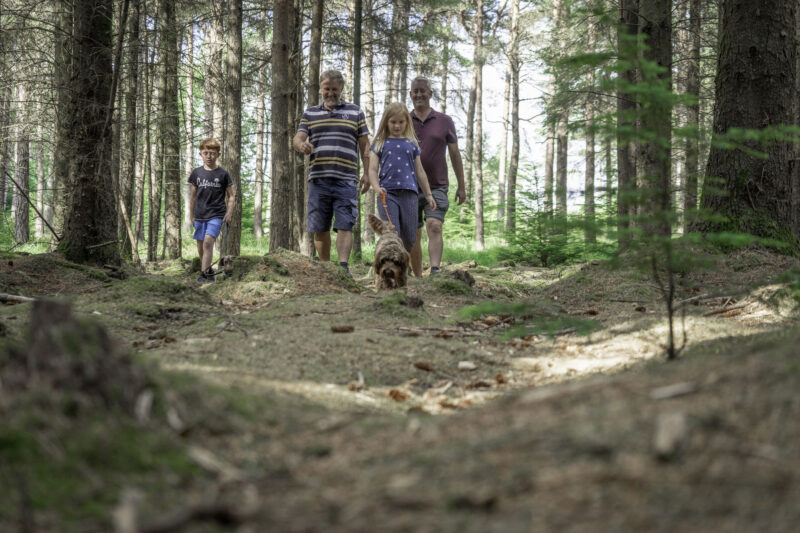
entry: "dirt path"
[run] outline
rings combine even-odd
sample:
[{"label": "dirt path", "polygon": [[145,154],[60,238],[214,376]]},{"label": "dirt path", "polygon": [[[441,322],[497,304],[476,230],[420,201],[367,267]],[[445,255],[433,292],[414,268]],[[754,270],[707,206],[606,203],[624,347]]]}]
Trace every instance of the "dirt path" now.
[{"label": "dirt path", "polygon": [[[646,275],[593,263],[559,270],[451,265],[437,278],[412,279],[405,292],[374,293],[365,267],[355,267],[356,283],[343,278],[336,268],[289,253],[238,260],[235,279],[199,288],[183,276],[140,276],[120,282],[97,281],[73,298],[78,312],[100,318],[121,338],[160,361],[164,368],[188,372],[225,388],[236,388],[268,402],[260,422],[231,434],[212,435],[202,443],[254,481],[264,504],[250,530],[335,531],[725,530],[762,529],[775,532],[800,521],[800,512],[792,503],[800,494],[800,403],[796,395],[800,372],[793,350],[796,320],[787,284],[764,285],[794,265],[793,260],[756,251],[719,259],[716,268],[681,278],[679,300],[686,300],[684,324],[688,344],[682,362],[662,365],[666,326],[657,291]],[[0,273],[0,283],[20,289],[39,271],[23,259]],[[14,328],[13,308],[4,308],[1,320]],[[660,431],[667,431],[665,451],[654,444]],[[508,337],[509,330],[522,327],[529,330]]]}]

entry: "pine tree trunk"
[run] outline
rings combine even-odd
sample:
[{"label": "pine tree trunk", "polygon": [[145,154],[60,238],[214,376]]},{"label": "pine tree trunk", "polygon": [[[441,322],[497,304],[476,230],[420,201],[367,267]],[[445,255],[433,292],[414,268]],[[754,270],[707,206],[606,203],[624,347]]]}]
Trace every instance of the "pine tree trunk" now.
[{"label": "pine tree trunk", "polygon": [[242,45],[243,9],[242,0],[229,0],[228,5],[226,71],[225,112],[226,150],[223,155],[224,167],[229,173],[235,188],[235,199],[225,241],[225,248],[220,250],[221,254],[237,256],[241,253],[242,219],[242,206],[243,196],[241,174],[242,131]]},{"label": "pine tree trunk", "polygon": [[698,197],[699,149],[700,107],[699,101],[700,93],[700,59],[701,37],[701,0],[690,0],[689,14],[690,24],[690,53],[686,70],[686,93],[694,97],[695,101],[686,106],[686,119],[687,127],[694,128],[699,132],[695,135],[689,135],[685,142],[685,162],[683,188],[684,231],[688,231],[696,221],[696,213]]},{"label": "pine tree trunk", "polygon": [[224,24],[223,17],[225,2],[211,2],[211,11],[210,18],[207,28],[207,51],[206,68],[204,84],[206,128],[206,137],[214,137],[223,144],[222,151],[222,158],[225,154],[224,107],[225,91],[222,65]]},{"label": "pine tree trunk", "polygon": [[[39,119],[37,120],[36,149],[37,173],[37,181],[36,204],[39,215],[44,213],[46,170],[45,166],[43,128],[43,107],[40,101],[38,108]],[[43,219],[37,215],[35,221],[35,237],[40,238],[45,235],[45,229]]]},{"label": "pine tree trunk", "polygon": [[[596,241],[595,210],[595,134],[594,130],[595,100],[593,93],[595,89],[595,73],[594,68],[590,67],[587,77],[587,85],[588,91],[585,104],[586,131],[585,136],[585,172],[584,195],[585,199],[584,204],[585,227],[584,236],[587,245],[593,245]],[[594,53],[595,43],[595,27],[590,23],[587,34],[587,53]]]},{"label": "pine tree trunk", "polygon": [[[191,187],[184,181],[194,167],[195,152],[200,144],[195,142],[194,131],[194,94],[195,78],[194,55],[194,23],[189,21],[186,38],[186,93],[183,107],[182,105],[185,135],[185,141],[184,170],[181,177],[181,188],[183,192],[183,226],[192,236],[193,230],[192,217],[190,201]],[[259,72],[266,70],[262,68]]]},{"label": "pine tree trunk", "polygon": [[[546,120],[546,128],[545,151],[544,173],[543,194],[544,195],[543,206],[545,214],[550,215],[553,213],[555,181],[554,167],[555,151],[556,127],[555,117],[550,113]],[[549,82],[549,93],[553,95],[556,89],[555,76],[551,74]]]},{"label": "pine tree trunk", "polygon": [[182,219],[181,200],[182,181],[180,164],[181,158],[180,127],[180,113],[178,107],[178,70],[180,35],[178,29],[174,2],[170,0],[161,0],[161,7],[163,28],[161,49],[163,56],[163,97],[161,105],[161,121],[160,130],[162,137],[160,144],[163,150],[164,182],[164,232],[166,259],[179,259],[181,255],[181,223]]},{"label": "pine tree trunk", "polygon": [[[163,184],[163,147],[161,141],[163,137],[156,132],[155,141],[151,127],[150,116],[160,117],[162,112],[161,106],[163,101],[163,82],[162,77],[154,74],[155,65],[153,61],[156,49],[162,47],[163,37],[156,42],[152,43],[152,51],[151,60],[149,64],[152,90],[147,94],[156,93],[156,98],[148,98],[146,127],[148,150],[147,150],[149,169],[148,206],[148,253],[147,260],[151,262],[158,260],[158,248],[161,225],[161,211]],[[156,118],[156,127],[158,127],[158,118]],[[157,21],[159,27],[161,22]]]},{"label": "pine tree trunk", "polygon": [[[354,0],[354,28],[353,51],[352,55],[353,61],[353,103],[360,106],[361,98],[361,72],[362,54],[363,0]],[[361,195],[357,193],[358,215],[353,230],[353,257],[357,260],[362,259],[361,226]],[[361,176],[366,169],[361,169],[361,159],[357,156],[357,176]],[[405,100],[404,94],[401,90],[401,97]],[[405,59],[402,64],[407,65]],[[403,58],[408,57],[404,53]],[[406,45],[407,43],[407,33],[406,35]],[[358,154],[358,146],[356,150]],[[347,261],[350,259],[343,259]]]},{"label": "pine tree trunk", "polygon": [[[755,3],[724,0],[722,6],[719,63],[715,82],[716,98],[713,132],[720,135],[734,127],[760,130],[769,126],[794,123],[797,40],[795,29],[796,3],[773,1]],[[793,195],[790,162],[794,150],[790,143],[775,142],[765,146],[746,143],[750,147],[766,153],[768,158],[755,157],[740,150],[727,150],[714,146],[710,150],[702,201],[702,206],[728,218],[728,223],[705,223],[701,229],[708,231],[723,229],[750,233],[754,235],[792,241],[796,238],[794,230],[797,206],[792,205]],[[713,189],[724,189],[724,195]]]},{"label": "pine tree trunk", "polygon": [[[634,95],[629,89],[635,83],[636,75],[633,67],[618,73],[619,87],[617,93],[617,173],[618,190],[617,211],[618,241],[620,248],[626,248],[630,238],[628,231],[632,217],[635,213],[635,203],[632,197],[636,179],[636,147],[633,136],[629,131],[635,128],[635,117],[636,103]],[[618,27],[617,42],[621,59],[633,62],[637,54],[636,37],[638,33],[638,0],[620,0],[620,23]]]},{"label": "pine tree trunk", "polygon": [[[365,77],[364,81],[366,101],[364,107],[368,127],[373,137],[375,133],[375,109],[374,86],[374,66],[373,47],[369,46],[363,48],[364,56],[364,73]],[[373,0],[366,0],[364,7],[366,17],[364,27],[365,33],[364,37],[367,42],[371,42],[373,38],[373,24],[372,20],[373,10],[372,4]],[[364,196],[364,204],[363,208],[365,220],[371,215],[376,215],[376,196],[371,188]],[[362,241],[370,243],[375,242],[374,233],[368,223],[363,225],[361,235]]]},{"label": "pine tree trunk", "polygon": [[291,249],[291,221],[293,196],[292,195],[293,173],[290,165],[289,140],[291,132],[289,128],[289,96],[292,89],[289,73],[289,53],[292,46],[291,29],[293,22],[293,0],[274,0],[272,55],[272,86],[271,90],[272,124],[271,172],[272,178],[271,189],[270,252],[282,248]]},{"label": "pine tree trunk", "polygon": [[502,129],[500,150],[498,166],[498,206],[497,217],[502,226],[505,216],[505,201],[507,173],[509,115],[510,109],[511,87],[511,65],[507,64],[505,76],[503,107],[501,121],[503,129]]},{"label": "pine tree trunk", "polygon": [[[556,180],[555,187],[555,214],[562,224],[566,221],[567,209],[567,174],[568,152],[568,118],[566,109],[561,109],[556,128],[556,165],[555,176]],[[565,231],[564,227],[556,229],[560,232]]]},{"label": "pine tree trunk", "polygon": [[13,195],[12,211],[14,222],[14,239],[16,243],[26,243],[30,240],[29,217],[29,206],[27,198],[29,198],[30,160],[30,143],[27,123],[26,110],[23,106],[27,104],[27,92],[24,85],[20,83],[17,87],[16,99],[17,103],[16,124],[15,134],[16,138]]},{"label": "pine tree trunk", "polygon": [[294,183],[293,187],[294,195],[293,205],[292,250],[297,251],[303,249],[308,250],[313,247],[313,239],[307,234],[306,205],[308,196],[305,163],[305,156],[301,153],[294,150],[291,144],[292,134],[301,119],[304,109],[304,88],[303,79],[305,78],[303,66],[303,20],[304,0],[296,0],[294,6],[294,20],[292,36],[293,50],[291,54],[290,73],[290,78],[294,87],[291,111],[289,118],[288,129],[289,153],[293,160]]},{"label": "pine tree trunk", "polygon": [[[258,74],[258,82],[256,86],[256,114],[257,118],[256,137],[256,150],[254,196],[254,223],[253,227],[254,235],[257,239],[263,238],[263,202],[265,157],[264,150],[265,134],[267,125],[266,114],[265,92],[268,85],[267,68],[260,68]],[[264,59],[268,56],[266,36],[267,32],[267,13],[265,9],[261,16],[261,25],[259,32],[258,49]]]},{"label": "pine tree trunk", "polygon": [[[54,22],[54,61],[53,74],[56,97],[55,123],[56,137],[53,153],[53,227],[58,235],[63,236],[64,228],[64,220],[67,203],[67,191],[69,187],[69,162],[73,148],[69,121],[72,111],[69,107],[72,101],[69,92],[69,87],[72,69],[71,60],[73,41],[73,27],[71,9],[71,3],[66,0],[60,0],[55,3],[57,11]],[[54,238],[51,242],[51,247],[58,246],[58,241]]]},{"label": "pine tree trunk", "polygon": [[509,56],[509,62],[511,69],[511,132],[512,138],[511,155],[509,163],[509,168],[506,200],[507,204],[506,215],[506,231],[513,234],[516,228],[516,189],[520,146],[519,123],[519,84],[520,80],[519,35],[519,8],[520,0],[513,0],[512,5],[511,38],[511,52]]},{"label": "pine tree trunk", "polygon": [[[6,207],[6,198],[7,190],[6,186],[7,180],[6,173],[10,171],[10,135],[7,134],[10,123],[10,89],[4,87],[0,89],[0,211],[4,211]],[[4,77],[10,75],[6,68],[0,62],[0,72]]]},{"label": "pine tree trunk", "polygon": [[483,73],[484,54],[483,45],[483,0],[478,0],[476,8],[475,29],[475,64],[474,68],[475,100],[475,135],[474,139],[475,169],[474,189],[475,209],[475,244],[476,250],[480,251],[484,250],[483,187],[483,123],[482,119]]},{"label": "pine tree trunk", "polygon": [[59,247],[67,259],[78,262],[119,263],[118,246],[104,244],[117,239],[116,224],[117,216],[113,195],[110,164],[111,152],[110,108],[113,75],[111,58],[112,42],[112,0],[75,0],[73,4],[74,42],[72,53],[73,74],[70,94],[73,98],[68,123],[72,133],[74,151],[70,154],[68,203],[65,216],[64,235]]},{"label": "pine tree trunk", "polygon": [[[140,38],[140,6],[138,0],[133,0],[128,23],[128,36],[125,60],[121,91],[123,103],[120,113],[124,116],[121,126],[119,192],[129,217],[134,215],[134,197],[133,193],[136,179],[136,161],[139,143],[137,113],[139,58],[141,53]],[[124,221],[119,221],[118,225],[121,229],[119,238],[123,240],[121,248],[121,255],[125,258],[131,258],[133,254],[132,245],[124,230]]]},{"label": "pine tree trunk", "polygon": [[657,64],[663,70],[654,74],[643,73],[644,82],[655,89],[651,93],[648,111],[641,115],[642,130],[653,137],[647,142],[642,144],[642,172],[646,198],[647,214],[654,220],[646,225],[663,235],[669,235],[671,231],[672,208],[671,199],[671,136],[672,114],[671,98],[662,95],[671,90],[672,72],[672,21],[670,0],[640,0],[639,11],[641,22],[640,32],[645,36],[646,47],[642,53],[644,61]]}]

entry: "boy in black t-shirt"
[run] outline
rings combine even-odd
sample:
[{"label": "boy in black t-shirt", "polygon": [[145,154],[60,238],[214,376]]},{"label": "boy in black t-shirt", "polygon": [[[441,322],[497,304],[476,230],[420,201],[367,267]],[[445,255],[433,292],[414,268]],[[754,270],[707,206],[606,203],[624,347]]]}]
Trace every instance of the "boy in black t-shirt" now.
[{"label": "boy in black t-shirt", "polygon": [[231,220],[235,195],[234,185],[229,174],[225,169],[218,167],[216,162],[220,154],[221,145],[216,139],[211,138],[201,141],[199,149],[204,165],[193,170],[188,180],[191,188],[190,199],[190,210],[195,231],[193,237],[197,242],[198,254],[201,261],[201,272],[198,283],[214,281],[214,273],[211,267],[215,241],[219,235],[223,224]]}]

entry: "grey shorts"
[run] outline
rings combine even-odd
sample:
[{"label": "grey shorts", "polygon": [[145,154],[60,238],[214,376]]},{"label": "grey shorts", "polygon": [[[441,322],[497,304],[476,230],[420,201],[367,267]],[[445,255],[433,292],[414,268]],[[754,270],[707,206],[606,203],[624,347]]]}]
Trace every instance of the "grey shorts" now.
[{"label": "grey shorts", "polygon": [[431,218],[444,222],[449,207],[448,192],[447,187],[442,189],[432,189],[431,193],[437,205],[435,210],[430,209],[423,193],[420,193],[418,197],[419,207],[417,227],[420,228],[424,226],[424,220]]}]

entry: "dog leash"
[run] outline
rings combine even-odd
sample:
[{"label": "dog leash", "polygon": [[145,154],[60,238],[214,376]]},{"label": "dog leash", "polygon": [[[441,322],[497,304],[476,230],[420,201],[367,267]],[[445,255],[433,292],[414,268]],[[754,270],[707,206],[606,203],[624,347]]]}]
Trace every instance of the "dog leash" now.
[{"label": "dog leash", "polygon": [[388,223],[393,227],[394,227],[394,225],[391,220],[389,214],[387,205],[386,200],[386,191],[382,189],[381,194],[381,200],[387,219]]}]

